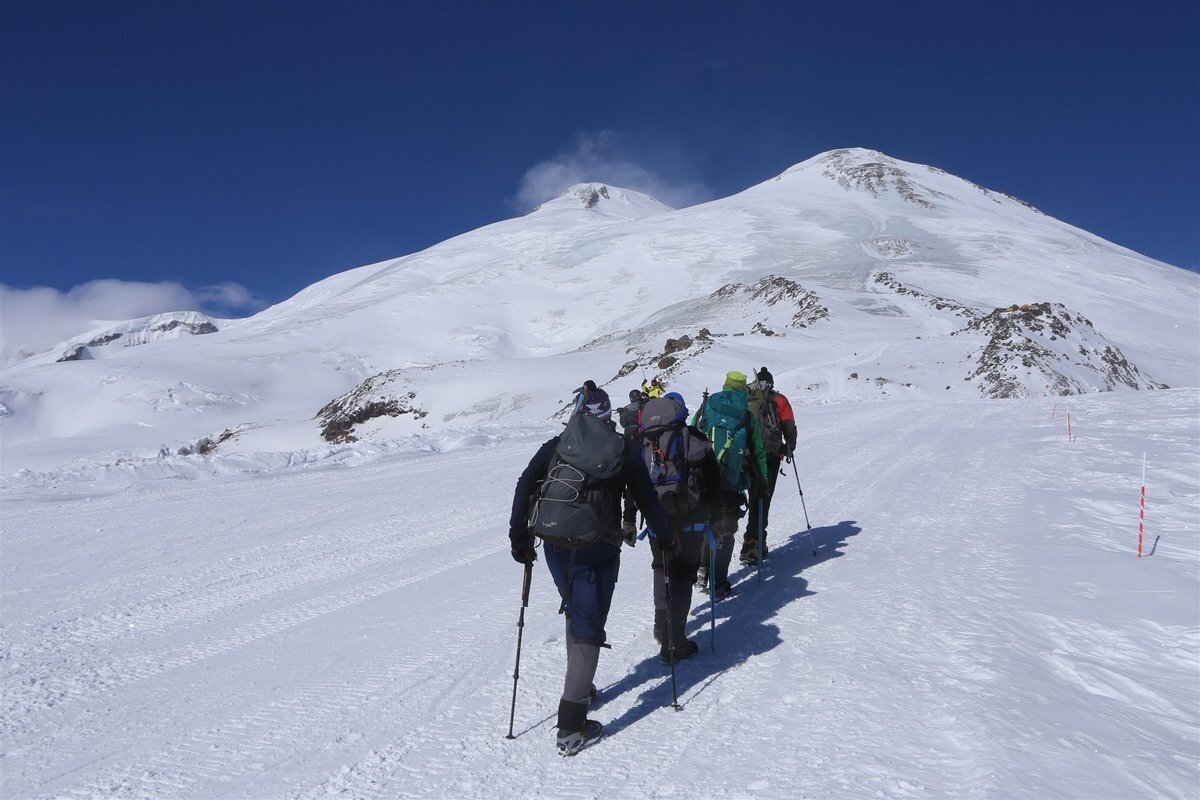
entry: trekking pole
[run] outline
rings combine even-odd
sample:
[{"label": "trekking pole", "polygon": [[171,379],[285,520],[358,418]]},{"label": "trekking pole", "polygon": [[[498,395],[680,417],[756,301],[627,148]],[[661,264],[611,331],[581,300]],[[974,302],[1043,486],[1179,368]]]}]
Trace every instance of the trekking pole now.
[{"label": "trekking pole", "polygon": [[660,551],[662,555],[664,584],[667,604],[667,634],[669,658],[671,673],[672,695],[672,706],[675,711],[681,711],[678,701],[676,674],[676,653],[673,638],[671,615],[672,607],[671,598],[669,564],[669,555],[667,549],[660,543]]},{"label": "trekking pole", "polygon": [[764,497],[760,494],[758,498],[758,528],[757,571],[758,582],[761,584],[762,580],[762,565],[764,558],[764,523],[763,519],[764,505]]},{"label": "trekking pole", "polygon": [[708,544],[709,553],[710,607],[710,651],[715,654],[715,632],[716,610],[715,573],[715,553],[717,545],[715,536],[710,525],[706,523],[705,532]]},{"label": "trekking pole", "polygon": [[522,603],[518,621],[518,644],[516,654],[516,663],[513,676],[514,684],[510,714],[510,724],[507,739],[514,739],[513,728],[515,713],[515,708],[523,634],[525,610],[528,605],[533,564],[532,557],[525,565],[523,578]]},{"label": "trekking pole", "polygon": [[811,532],[812,528],[807,513],[806,505],[798,474],[798,469],[795,462],[794,454],[794,450],[789,450],[789,456],[792,462],[793,473],[796,479],[798,489],[802,503],[806,525],[807,533],[809,537],[813,555],[817,556],[817,548],[815,544],[815,538]]}]

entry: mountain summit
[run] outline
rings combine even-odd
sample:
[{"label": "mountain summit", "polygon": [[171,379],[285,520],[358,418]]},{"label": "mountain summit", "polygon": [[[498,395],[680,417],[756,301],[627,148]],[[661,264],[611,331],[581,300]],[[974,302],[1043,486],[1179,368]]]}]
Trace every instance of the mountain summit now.
[{"label": "mountain summit", "polygon": [[611,219],[636,219],[668,212],[674,210],[649,195],[600,183],[581,183],[571,187],[556,198],[536,208],[533,213],[552,213],[577,212],[580,208],[596,216]]},{"label": "mountain summit", "polygon": [[5,464],[47,467],[88,453],[113,452],[128,460],[188,449],[206,438],[222,451],[275,452],[325,446],[325,440],[392,439],[458,431],[472,434],[499,425],[546,426],[580,382],[591,377],[619,398],[644,379],[657,375],[692,399],[727,371],[767,365],[796,404],[1021,397],[1196,385],[1200,350],[1200,276],[1146,258],[1039,212],[1026,203],[937,169],[855,147],[823,153],[733,196],[674,211],[645,194],[603,183],[580,183],[529,214],[471,231],[414,254],[333,275],[249,319],[223,321],[205,335],[148,340],[136,347],[92,348],[100,357],[57,363],[32,358],[7,370],[0,391]]}]

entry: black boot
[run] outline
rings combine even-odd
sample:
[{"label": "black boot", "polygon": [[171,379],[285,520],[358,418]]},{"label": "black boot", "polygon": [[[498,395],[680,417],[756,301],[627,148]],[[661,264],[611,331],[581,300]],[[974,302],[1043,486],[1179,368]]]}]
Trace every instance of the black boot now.
[{"label": "black boot", "polygon": [[559,707],[557,746],[560,755],[573,756],[588,744],[601,736],[604,730],[600,722],[586,719],[587,705],[561,699]]},{"label": "black boot", "polygon": [[[669,612],[670,640],[665,640],[660,651],[660,659],[665,663],[677,662],[691,658],[698,653],[698,643],[686,639],[686,624],[691,608],[692,583],[688,580],[672,579],[670,583],[670,605]],[[675,647],[672,653],[667,641],[673,641]]]}]

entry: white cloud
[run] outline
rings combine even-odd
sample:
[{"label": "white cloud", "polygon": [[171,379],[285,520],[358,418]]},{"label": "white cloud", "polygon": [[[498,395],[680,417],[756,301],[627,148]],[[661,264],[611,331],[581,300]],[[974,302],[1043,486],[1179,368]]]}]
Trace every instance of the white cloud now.
[{"label": "white cloud", "polygon": [[22,353],[30,354],[42,352],[68,339],[103,325],[170,311],[199,311],[217,317],[240,316],[260,310],[265,304],[255,298],[247,288],[235,283],[225,283],[192,289],[173,282],[152,283],[103,278],[85,283],[64,292],[48,287],[14,288],[0,283],[0,355],[5,363]]},{"label": "white cloud", "polygon": [[701,182],[668,179],[623,154],[620,137],[609,130],[578,135],[565,150],[527,170],[521,180],[514,203],[523,214],[538,205],[560,195],[572,185],[587,182],[600,182],[648,194],[674,208],[686,207],[713,198],[713,192]]}]

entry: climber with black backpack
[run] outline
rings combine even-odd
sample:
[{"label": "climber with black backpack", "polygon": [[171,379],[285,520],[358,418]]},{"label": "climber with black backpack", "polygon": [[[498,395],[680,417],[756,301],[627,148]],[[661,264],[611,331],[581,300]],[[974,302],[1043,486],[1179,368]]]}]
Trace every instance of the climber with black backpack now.
[{"label": "climber with black backpack", "polygon": [[[760,427],[749,410],[746,375],[737,371],[729,371],[722,391],[706,396],[692,423],[710,438],[719,467],[721,490],[720,510],[715,516],[713,528],[717,541],[712,577],[717,599],[725,599],[732,591],[728,574],[738,522],[745,514],[746,492],[749,488],[761,492],[766,483],[767,465]],[[706,586],[710,577],[706,565],[702,563],[698,585]]]},{"label": "climber with black backpack", "polygon": [[[640,433],[639,429],[642,409],[649,398],[645,393],[638,389],[632,389],[629,394],[630,403],[617,409],[619,421],[624,435],[629,442],[640,445]],[[636,543],[637,528],[636,524],[637,510],[632,493],[627,489],[623,495],[622,529],[625,542],[631,546]]]},{"label": "climber with black backpack", "polygon": [[[775,390],[773,375],[763,366],[756,374],[756,381],[748,385],[748,405],[761,430],[767,466],[766,482],[761,491],[751,492],[748,524],[740,554],[741,563],[752,566],[767,558],[766,536],[771,501],[783,459],[791,463],[797,442],[797,432],[794,414],[787,397]],[[763,550],[759,554],[760,536]]]},{"label": "climber with black backpack", "polygon": [[672,391],[662,397],[647,400],[641,412],[641,449],[643,461],[676,536],[676,547],[667,550],[666,569],[664,574],[664,547],[656,540],[651,541],[652,555],[655,640],[661,645],[659,659],[668,664],[693,657],[699,646],[685,637],[685,626],[691,608],[692,590],[704,554],[705,538],[704,527],[720,509],[720,477],[718,463],[708,438],[696,427],[687,424],[688,410],[681,395]]},{"label": "climber with black backpack", "polygon": [[619,570],[622,537],[620,513],[622,492],[627,487],[662,547],[674,547],[675,536],[642,460],[640,450],[615,430],[608,395],[589,380],[576,393],[575,407],[562,433],[543,444],[519,478],[514,495],[509,530],[512,558],[528,568],[536,558],[535,537],[542,540],[545,559],[561,598],[560,612],[566,615],[567,666],[563,693],[559,704],[557,748],[562,755],[573,755],[604,732],[601,723],[587,719],[587,709],[596,689],[593,683],[601,647],[607,646],[605,626]]}]

